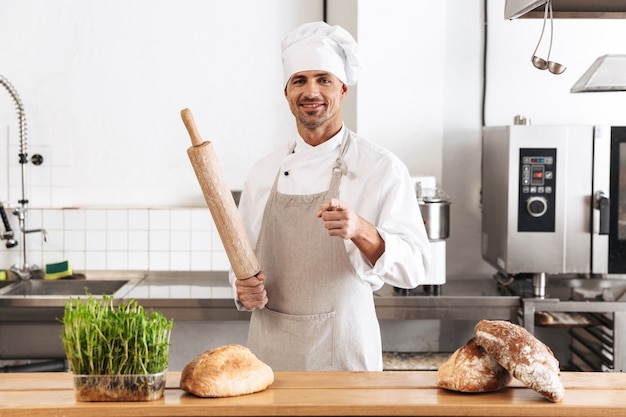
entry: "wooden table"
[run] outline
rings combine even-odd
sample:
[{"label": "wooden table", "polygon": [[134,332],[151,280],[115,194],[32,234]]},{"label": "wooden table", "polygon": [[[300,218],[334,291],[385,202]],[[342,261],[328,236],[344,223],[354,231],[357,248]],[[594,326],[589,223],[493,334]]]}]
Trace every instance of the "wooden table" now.
[{"label": "wooden table", "polygon": [[446,391],[435,387],[436,371],[388,371],[384,372],[275,372],[275,383],[264,391],[246,396],[226,398],[197,398],[179,389],[180,372],[168,372],[166,390],[162,399],[150,402],[75,402],[71,373],[26,373],[0,374],[0,416],[60,417],[91,416],[267,416],[271,415],[294,416],[490,416],[610,417],[626,416],[626,373],[592,373],[562,372],[562,380],[565,386],[565,400],[560,403],[551,403],[535,392],[514,381],[506,388],[496,393],[464,394]]}]

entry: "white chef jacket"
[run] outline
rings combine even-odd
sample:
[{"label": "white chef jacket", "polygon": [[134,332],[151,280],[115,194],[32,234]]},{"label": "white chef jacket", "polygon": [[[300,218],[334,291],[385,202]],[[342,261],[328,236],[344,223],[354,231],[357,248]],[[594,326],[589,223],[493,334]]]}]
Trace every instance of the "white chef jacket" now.
[{"label": "white chef jacket", "polygon": [[[352,139],[344,159],[346,172],[339,189],[339,199],[348,203],[358,215],[376,227],[385,244],[385,252],[373,266],[350,239],[344,241],[348,256],[358,276],[370,284],[373,291],[382,287],[384,283],[403,288],[414,288],[424,281],[430,265],[430,247],[413,186],[406,166],[391,152],[349,131]],[[329,187],[333,167],[337,159],[345,127],[334,137],[317,146],[308,145],[301,137],[297,137],[294,153],[288,153],[293,140],[262,159],[253,166],[244,184],[239,205],[239,212],[252,247],[256,247],[267,200],[273,184],[278,174],[278,192],[285,194],[313,194],[326,191]],[[231,269],[230,280],[233,284],[236,278]]]}]

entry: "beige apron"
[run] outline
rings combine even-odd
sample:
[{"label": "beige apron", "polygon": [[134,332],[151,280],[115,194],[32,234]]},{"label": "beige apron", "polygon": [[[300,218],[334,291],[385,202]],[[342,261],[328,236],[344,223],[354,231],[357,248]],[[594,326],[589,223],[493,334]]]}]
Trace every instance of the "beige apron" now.
[{"label": "beige apron", "polygon": [[342,238],[329,236],[317,215],[320,205],[339,196],[339,186],[344,168],[342,158],[350,142],[350,135],[346,132],[334,169],[329,191],[310,195],[290,195],[277,192],[278,175],[275,181],[266,206],[255,253],[266,276],[265,286],[269,301],[264,309],[253,311],[251,316],[248,345],[252,352],[275,370],[382,370],[382,360],[380,330],[375,311],[371,286],[357,276],[350,262]]}]

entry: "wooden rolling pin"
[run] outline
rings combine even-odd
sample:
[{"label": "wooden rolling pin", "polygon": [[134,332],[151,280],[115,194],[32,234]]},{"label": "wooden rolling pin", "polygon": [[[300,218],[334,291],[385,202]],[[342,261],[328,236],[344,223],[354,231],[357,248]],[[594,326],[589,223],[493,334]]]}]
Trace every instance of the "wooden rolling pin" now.
[{"label": "wooden rolling pin", "polygon": [[180,113],[191,139],[192,146],[188,148],[187,152],[203,193],[229,260],[237,279],[246,279],[256,275],[260,272],[260,266],[245,231],[230,189],[225,181],[215,153],[210,141],[203,141],[196,127],[192,112],[188,109],[183,109]]}]

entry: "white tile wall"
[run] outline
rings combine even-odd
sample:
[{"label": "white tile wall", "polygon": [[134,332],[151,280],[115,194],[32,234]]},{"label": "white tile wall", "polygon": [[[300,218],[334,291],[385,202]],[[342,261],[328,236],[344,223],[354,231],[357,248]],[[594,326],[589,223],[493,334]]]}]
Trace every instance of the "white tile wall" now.
[{"label": "white tile wall", "polygon": [[[75,270],[118,270],[187,271],[228,270],[229,262],[208,208],[130,209],[113,208],[107,209],[28,209],[27,229],[46,229],[49,241],[44,242],[42,233],[30,233],[26,235],[27,251],[27,263],[42,266],[46,264],[69,260]],[[22,252],[23,244],[16,217],[6,210],[18,243],[17,247],[10,249],[0,246],[0,269],[7,269],[13,264],[23,265]]]}]

